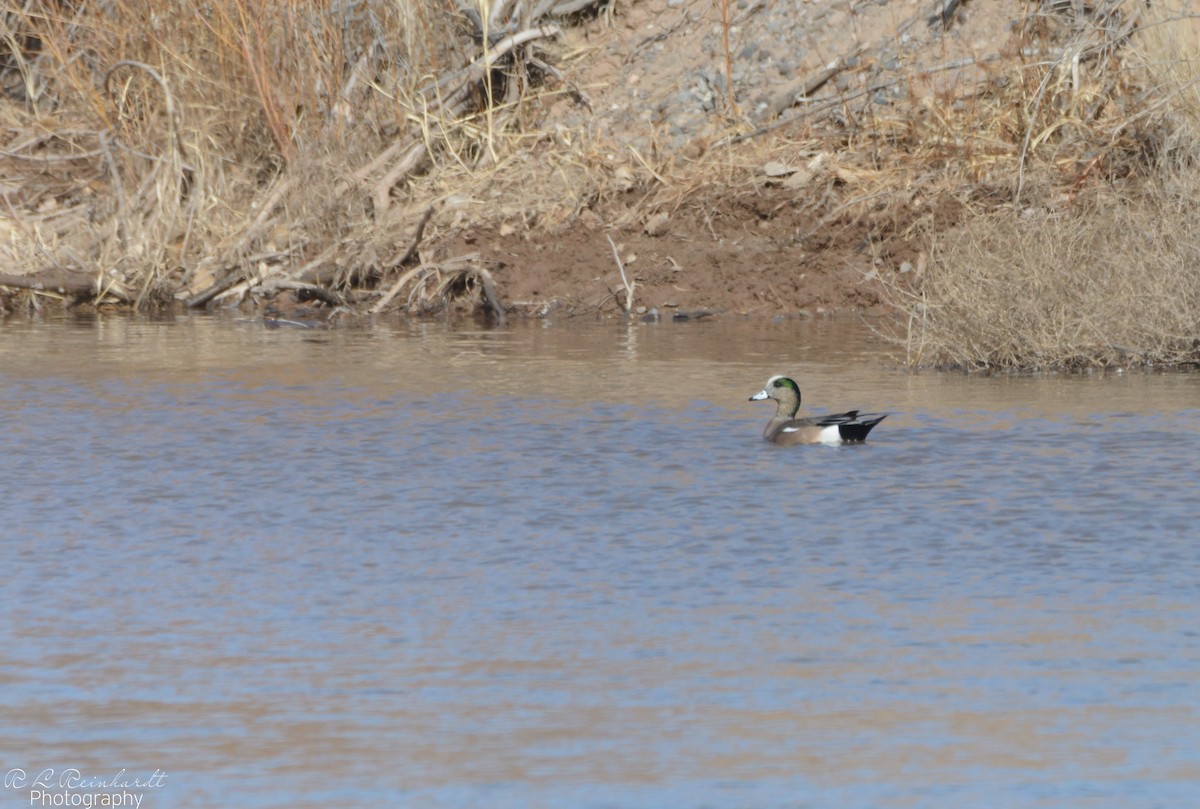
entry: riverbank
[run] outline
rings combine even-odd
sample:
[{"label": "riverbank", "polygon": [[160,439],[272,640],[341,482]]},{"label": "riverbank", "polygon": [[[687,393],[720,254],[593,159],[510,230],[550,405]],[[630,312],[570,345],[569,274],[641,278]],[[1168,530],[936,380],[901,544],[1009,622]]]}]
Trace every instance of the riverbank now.
[{"label": "riverbank", "polygon": [[[970,367],[1107,364],[1110,335],[1063,341],[1053,291],[1039,287],[1051,310],[1041,338],[1070,344],[1071,351],[999,350],[983,336],[1022,326],[1027,314],[1001,316],[936,278],[970,279],[978,267],[1013,265],[1027,223],[1045,220],[1078,232],[1140,219],[1106,212],[1149,206],[1187,218],[1196,99],[1184,66],[1196,33],[1180,15],[1127,2],[997,8],[950,2],[832,3],[548,2],[523,12],[505,1],[482,6],[360,4],[356,12],[300,3],[273,17],[252,0],[227,0],[200,17],[165,4],[148,17],[142,4],[116,2],[112,13],[47,5],[18,16],[21,34],[2,67],[8,137],[0,164],[6,203],[1,283],[8,310],[53,305],[239,307],[310,314],[432,313],[449,307],[497,320],[521,316],[724,312],[758,317],[853,312],[897,315],[895,333],[913,364]],[[1184,315],[1164,324],[1146,357],[1190,361],[1180,332],[1200,308],[1188,294]],[[1081,267],[1059,263],[1060,293],[1091,285]],[[1024,282],[987,275],[988,305]],[[964,266],[979,244],[992,245],[984,261]],[[111,62],[81,54],[123,54]]]}]

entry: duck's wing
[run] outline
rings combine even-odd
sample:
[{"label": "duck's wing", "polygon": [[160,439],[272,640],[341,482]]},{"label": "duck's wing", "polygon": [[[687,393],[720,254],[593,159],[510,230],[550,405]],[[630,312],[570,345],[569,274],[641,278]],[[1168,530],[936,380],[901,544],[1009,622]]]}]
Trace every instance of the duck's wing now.
[{"label": "duck's wing", "polygon": [[856,410],[841,413],[824,415],[788,421],[780,427],[779,433],[793,441],[802,440],[806,443],[836,443],[847,442],[854,443],[863,441],[874,426],[884,419],[887,414],[863,414]]},{"label": "duck's wing", "polygon": [[853,410],[842,413],[831,414],[809,418],[815,425],[823,427],[856,423],[860,418],[858,410]]}]

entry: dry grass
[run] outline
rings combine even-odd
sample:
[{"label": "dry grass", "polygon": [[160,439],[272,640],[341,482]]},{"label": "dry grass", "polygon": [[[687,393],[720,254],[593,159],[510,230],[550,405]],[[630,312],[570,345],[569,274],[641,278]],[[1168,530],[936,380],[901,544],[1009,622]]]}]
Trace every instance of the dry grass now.
[{"label": "dry grass", "polygon": [[[915,289],[898,287],[894,293],[906,300],[907,317],[900,327],[908,364],[974,370],[1068,368],[1195,363],[1200,357],[1200,246],[1190,236],[1200,225],[1200,205],[1182,194],[1176,198],[1156,198],[1134,203],[1109,198],[1064,214],[1001,211],[974,219],[939,239]],[[1189,192],[1200,192],[1200,175],[1195,175]]]},{"label": "dry grass", "polygon": [[5,286],[42,286],[27,300],[35,306],[45,294],[140,305],[177,299],[199,304],[253,292],[273,280],[337,287],[368,280],[375,289],[384,275],[404,270],[387,262],[404,252],[425,209],[452,196],[448,185],[429,186],[442,169],[485,175],[527,143],[519,120],[528,99],[557,88],[536,89],[555,69],[540,60],[536,43],[555,37],[556,0],[526,6],[500,0],[456,7],[441,0],[371,0],[340,4],[311,0],[281,4],[262,0],[221,0],[198,7],[161,0],[71,4],[58,0],[32,0],[1,15],[0,75],[10,100],[0,105],[0,120],[7,133],[0,156],[4,212],[0,250]]},{"label": "dry grass", "polygon": [[[1198,28],[1177,9],[1116,2],[1100,6],[1089,27],[1076,28],[1059,57],[1023,74],[1024,80],[1002,82],[976,106],[970,121],[978,158],[962,162],[957,173],[973,170],[988,195],[961,196],[962,210],[951,220],[932,215],[915,224],[927,251],[916,272],[909,266],[884,277],[890,302],[902,313],[891,336],[901,346],[910,367],[1016,370],[1197,363],[1200,359],[1200,251],[1189,237],[1200,223],[1200,173],[1195,166],[1200,120]],[[946,140],[966,138],[963,128],[947,126]]]},{"label": "dry grass", "polygon": [[[203,13],[173,2],[32,0],[4,14],[0,74],[10,99],[0,109],[6,133],[1,153],[0,286],[42,286],[25,294],[30,305],[55,296],[94,302],[224,304],[285,291],[364,311],[432,312],[461,300],[502,317],[491,276],[478,255],[445,255],[436,245],[448,232],[498,219],[552,232],[613,200],[611,225],[638,226],[657,213],[706,220],[716,201],[743,200],[757,213],[766,184],[793,195],[786,203],[812,221],[798,239],[866,221],[873,250],[890,239],[924,248],[923,272],[900,272],[902,259],[880,250],[873,256],[902,320],[900,339],[912,364],[981,368],[1187,360],[1197,301],[1187,274],[1195,262],[1186,241],[1171,235],[1195,230],[1191,194],[1200,115],[1197,26],[1181,10],[1127,0],[1025,5],[1024,27],[973,60],[971,81],[942,81],[964,67],[922,63],[897,73],[876,66],[912,60],[926,22],[921,11],[877,47],[792,86],[780,102],[786,109],[799,86],[811,99],[789,119],[750,133],[739,117],[728,137],[677,153],[654,141],[640,151],[606,142],[588,131],[546,126],[542,116],[550,107],[586,103],[560,69],[586,76],[586,48],[554,47],[561,9],[597,8],[595,1],[367,0],[351,3],[214,0]],[[768,159],[792,166],[789,176],[763,178]]]}]

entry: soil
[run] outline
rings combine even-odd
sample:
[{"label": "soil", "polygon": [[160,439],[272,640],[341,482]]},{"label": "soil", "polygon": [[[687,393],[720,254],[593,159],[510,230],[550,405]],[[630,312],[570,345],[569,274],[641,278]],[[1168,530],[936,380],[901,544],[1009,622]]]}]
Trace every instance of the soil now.
[{"label": "soil", "polygon": [[[476,249],[491,266],[505,304],[539,316],[562,308],[574,312],[583,309],[614,310],[624,305],[625,295],[609,236],[613,238],[629,279],[634,283],[632,302],[635,312],[668,315],[702,312],[726,312],[746,315],[815,314],[852,310],[878,313],[883,307],[869,249],[872,245],[866,225],[852,222],[832,225],[801,239],[806,224],[793,216],[762,217],[733,205],[732,210],[716,211],[709,222],[685,216],[671,221],[662,232],[651,235],[643,228],[609,229],[594,220],[552,236],[502,237],[493,227],[463,235],[461,248],[447,244],[450,253]],[[913,246],[900,242],[873,247],[895,260],[914,258]],[[614,220],[620,218],[619,208],[610,213]],[[769,205],[770,193],[760,198]]]},{"label": "soil", "polygon": [[[370,159],[338,141],[345,151],[298,160],[292,176],[260,187],[230,169],[227,192],[248,197],[222,201],[210,229],[170,241],[154,230],[157,195],[148,179],[139,185],[146,221],[126,216],[117,188],[105,188],[110,169],[69,155],[19,155],[25,180],[44,158],[68,175],[65,191],[31,181],[25,215],[34,225],[0,227],[22,267],[7,269],[0,287],[55,290],[71,299],[93,296],[102,270],[62,274],[96,251],[98,264],[119,268],[127,303],[140,288],[152,302],[218,305],[270,306],[285,315],[301,307],[341,312],[341,304],[430,312],[457,295],[460,307],[484,309],[482,289],[494,290],[508,312],[531,314],[632,311],[647,317],[727,313],[756,316],[883,312],[901,274],[922,275],[931,233],[956,228],[971,202],[989,196],[1007,205],[1022,132],[1023,96],[1001,97],[1029,81],[1027,27],[1057,24],[1038,4],[989,4],[959,0],[607,0],[560,22],[558,35],[539,38],[499,84],[526,90],[519,104],[495,104],[483,114],[438,124],[438,137],[393,121],[399,113],[369,82],[350,83],[364,120],[385,121],[364,142],[395,164]],[[94,228],[63,227],[53,234],[35,224],[60,210],[62,222],[100,222]],[[427,159],[386,157],[410,135],[413,155],[432,137]],[[1071,160],[1054,161],[1053,169],[1078,186],[1087,179],[1097,157],[1071,181]],[[980,135],[981,109],[1001,124]],[[112,233],[140,247],[128,250]]]},{"label": "soil", "polygon": [[[726,87],[726,62],[719,1],[642,0],[615,4],[615,13],[567,30],[565,49],[583,53],[568,74],[588,99],[588,109],[564,100],[550,107],[540,125],[545,131],[584,131],[610,150],[609,159],[641,171],[632,155],[675,167],[708,159],[719,172],[700,181],[666,205],[646,205],[655,190],[640,185],[587,206],[560,228],[542,229],[486,222],[462,231],[439,246],[445,256],[475,249],[491,269],[505,304],[535,314],[592,308],[617,312],[626,299],[609,237],[615,241],[635,285],[631,301],[637,312],[713,311],[752,315],[798,315],[845,311],[884,312],[880,274],[920,262],[921,244],[910,225],[927,211],[836,212],[858,189],[837,179],[805,185],[788,179],[822,161],[851,163],[855,156],[830,154],[848,146],[835,140],[815,149],[801,112],[791,106],[798,90],[840,56],[848,65],[823,92],[843,95],[893,74],[897,83],[874,94],[881,109],[976,87],[985,76],[978,67],[920,72],[995,51],[1019,24],[1020,7],[961,7],[949,28],[931,22],[931,13],[945,3],[909,0],[857,2],[779,2],[742,0],[731,6],[730,51],[736,110],[731,114]],[[730,134],[753,132],[756,125],[767,129],[726,150],[735,164],[754,167],[725,184],[709,149]],[[956,212],[942,210],[941,224],[953,224]]]}]

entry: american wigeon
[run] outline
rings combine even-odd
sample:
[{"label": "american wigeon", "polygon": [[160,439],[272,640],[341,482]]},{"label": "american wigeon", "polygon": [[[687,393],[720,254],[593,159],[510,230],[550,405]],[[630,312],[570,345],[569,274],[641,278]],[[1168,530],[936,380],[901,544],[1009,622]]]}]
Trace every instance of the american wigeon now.
[{"label": "american wigeon", "polygon": [[768,423],[763,434],[764,440],[780,445],[811,444],[822,443],[827,444],[862,443],[873,427],[885,418],[887,414],[861,414],[856,410],[841,413],[799,419],[795,418],[801,402],[801,393],[795,381],[784,376],[772,376],[763,390],[750,397],[750,401],[773,399],[778,403],[774,417]]}]

